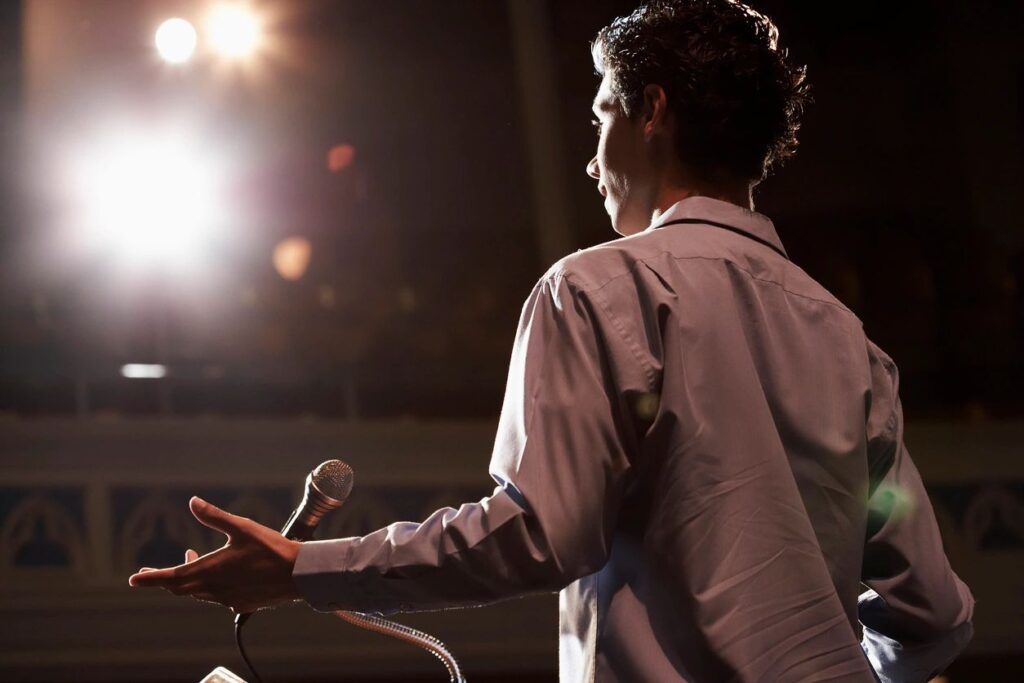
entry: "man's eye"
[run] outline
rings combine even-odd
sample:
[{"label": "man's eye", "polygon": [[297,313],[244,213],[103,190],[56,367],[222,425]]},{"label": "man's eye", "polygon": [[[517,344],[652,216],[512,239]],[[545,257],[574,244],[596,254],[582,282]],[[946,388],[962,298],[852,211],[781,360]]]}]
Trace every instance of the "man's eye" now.
[{"label": "man's eye", "polygon": [[602,124],[603,123],[599,120],[596,119],[592,120],[592,124],[596,130],[597,134],[600,135]]}]

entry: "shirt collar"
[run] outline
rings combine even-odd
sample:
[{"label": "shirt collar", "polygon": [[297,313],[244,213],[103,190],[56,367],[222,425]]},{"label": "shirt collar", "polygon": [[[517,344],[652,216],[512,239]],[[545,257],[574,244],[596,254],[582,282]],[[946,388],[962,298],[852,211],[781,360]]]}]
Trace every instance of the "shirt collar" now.
[{"label": "shirt collar", "polygon": [[758,240],[772,245],[785,255],[786,253],[772,221],[766,216],[731,203],[702,196],[692,196],[675,203],[643,232],[652,231],[671,221],[683,219],[696,219],[722,224],[749,235]]}]

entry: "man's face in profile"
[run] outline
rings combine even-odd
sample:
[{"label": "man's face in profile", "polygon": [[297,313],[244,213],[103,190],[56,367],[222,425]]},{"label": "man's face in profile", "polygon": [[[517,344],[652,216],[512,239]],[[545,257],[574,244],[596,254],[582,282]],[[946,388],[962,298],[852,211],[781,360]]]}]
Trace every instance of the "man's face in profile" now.
[{"label": "man's face in profile", "polygon": [[646,147],[639,119],[632,121],[626,116],[611,89],[611,74],[606,71],[593,105],[593,109],[599,131],[597,153],[587,166],[588,175],[598,180],[598,191],[605,197],[604,206],[611,219],[613,229],[620,234],[626,236],[642,231],[648,226],[651,219],[650,208],[645,208],[644,197],[647,193],[650,173],[646,156]]}]

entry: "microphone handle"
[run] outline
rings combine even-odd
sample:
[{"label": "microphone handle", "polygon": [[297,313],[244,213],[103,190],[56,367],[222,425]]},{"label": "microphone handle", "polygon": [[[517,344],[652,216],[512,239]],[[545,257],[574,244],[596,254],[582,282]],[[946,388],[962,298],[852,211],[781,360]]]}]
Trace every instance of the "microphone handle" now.
[{"label": "microphone handle", "polygon": [[[307,541],[311,539],[320,520],[318,517],[311,520],[309,515],[305,514],[304,505],[299,505],[292,513],[282,528],[280,533],[286,538],[297,541]],[[308,523],[312,520],[312,524]]]}]

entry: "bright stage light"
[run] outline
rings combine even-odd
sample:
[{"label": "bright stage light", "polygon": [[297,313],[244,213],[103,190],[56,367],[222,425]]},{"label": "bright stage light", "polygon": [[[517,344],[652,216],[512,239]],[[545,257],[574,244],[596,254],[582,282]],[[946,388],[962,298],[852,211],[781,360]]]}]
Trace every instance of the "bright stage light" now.
[{"label": "bright stage light", "polygon": [[197,40],[197,34],[195,28],[186,20],[179,18],[173,18],[165,21],[160,25],[155,35],[155,45],[162,58],[170,63],[182,63],[188,61],[195,51]]},{"label": "bright stage light", "polygon": [[208,24],[209,38],[214,49],[225,56],[235,58],[247,57],[253,53],[259,45],[261,36],[261,28],[258,19],[250,10],[238,5],[222,5],[214,8],[209,15]]},{"label": "bright stage light", "polygon": [[200,151],[182,136],[154,134],[126,134],[94,140],[94,147],[80,151],[81,156],[74,165],[75,221],[92,248],[113,253],[132,264],[148,265],[173,261],[184,263],[193,260],[204,244],[216,235],[223,223],[218,166],[207,150]]}]

